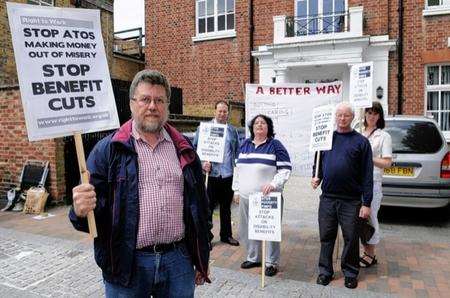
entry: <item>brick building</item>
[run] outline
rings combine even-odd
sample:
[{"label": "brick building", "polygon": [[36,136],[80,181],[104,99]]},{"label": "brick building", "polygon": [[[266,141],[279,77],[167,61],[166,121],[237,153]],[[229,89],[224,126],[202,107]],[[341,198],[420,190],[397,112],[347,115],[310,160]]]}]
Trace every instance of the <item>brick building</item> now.
[{"label": "brick building", "polygon": [[291,0],[287,1],[261,0],[240,1],[232,0],[184,0],[166,1],[146,0],[146,33],[148,46],[146,50],[146,67],[158,69],[167,74],[173,84],[183,90],[183,107],[185,115],[212,115],[212,102],[222,99],[238,102],[244,100],[245,82],[263,83],[284,82],[296,83],[342,80],[344,84],[344,97],[348,97],[349,81],[349,68],[352,64],[369,61],[374,61],[374,80],[373,97],[379,99],[390,114],[433,114],[449,140],[450,132],[450,0],[397,1],[341,0]]},{"label": "brick building", "polygon": [[[61,200],[66,194],[66,181],[67,171],[77,171],[76,164],[67,165],[68,161],[76,160],[76,155],[71,158],[64,155],[67,150],[67,142],[60,138],[49,140],[33,142],[28,141],[18,82],[11,38],[5,1],[0,1],[0,140],[0,198],[4,198],[4,194],[13,184],[17,185],[20,174],[25,161],[31,159],[50,161],[49,182],[49,191],[53,200]],[[115,82],[129,82],[137,71],[141,70],[144,66],[142,60],[129,55],[114,52],[113,11],[113,0],[19,0],[14,2],[61,7],[77,7],[95,9],[100,9],[101,13],[102,33],[109,67],[114,88]]]}]

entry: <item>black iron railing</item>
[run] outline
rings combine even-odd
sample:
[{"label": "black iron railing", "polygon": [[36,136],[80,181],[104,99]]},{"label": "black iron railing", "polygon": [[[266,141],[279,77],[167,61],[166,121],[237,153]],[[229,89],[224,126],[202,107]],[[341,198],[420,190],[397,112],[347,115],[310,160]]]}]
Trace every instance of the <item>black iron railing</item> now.
[{"label": "black iron railing", "polygon": [[344,12],[337,12],[330,14],[323,14],[303,16],[294,16],[286,17],[285,23],[286,27],[286,37],[306,36],[311,35],[324,34],[342,32],[347,32],[349,29],[349,15],[348,10]]}]

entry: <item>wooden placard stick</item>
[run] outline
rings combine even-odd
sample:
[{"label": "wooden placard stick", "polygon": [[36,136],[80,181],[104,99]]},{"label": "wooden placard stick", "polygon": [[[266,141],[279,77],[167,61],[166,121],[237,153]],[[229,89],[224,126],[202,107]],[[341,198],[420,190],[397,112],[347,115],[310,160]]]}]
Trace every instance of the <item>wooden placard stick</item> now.
[{"label": "wooden placard stick", "polygon": [[266,242],[264,239],[262,242],[262,262],[261,279],[261,287],[264,288],[265,286],[265,265],[266,247]]},{"label": "wooden placard stick", "polygon": [[[82,183],[89,183],[89,174],[87,170],[83,144],[82,140],[81,133],[75,133],[74,136],[76,148],[77,156],[79,167],[80,175]],[[97,232],[95,219],[94,212],[90,211],[87,216],[89,231],[89,233],[93,239],[97,237]]]}]

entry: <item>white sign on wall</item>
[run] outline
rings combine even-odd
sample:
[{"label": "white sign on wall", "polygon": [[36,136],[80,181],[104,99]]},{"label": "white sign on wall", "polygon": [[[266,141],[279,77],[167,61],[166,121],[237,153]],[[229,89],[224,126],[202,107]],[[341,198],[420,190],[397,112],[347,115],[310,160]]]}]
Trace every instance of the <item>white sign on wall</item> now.
[{"label": "white sign on wall", "polygon": [[197,153],[201,160],[219,163],[223,163],[224,155],[225,144],[227,133],[227,125],[223,124],[219,124],[210,122],[202,122],[200,124],[198,142],[197,149]]},{"label": "white sign on wall", "polygon": [[343,84],[339,81],[328,83],[300,84],[287,83],[283,84],[268,85],[246,84],[246,100],[245,104],[246,118],[247,122],[258,114],[264,114],[272,118],[277,139],[279,139],[289,152],[294,174],[298,175],[311,177],[314,153],[309,151],[313,108],[329,104],[336,104],[342,101]]},{"label": "white sign on wall", "polygon": [[276,241],[281,242],[281,192],[273,192],[264,197],[261,193],[256,193],[249,196],[249,211],[248,238],[254,240]]},{"label": "white sign on wall", "polygon": [[75,133],[84,133],[117,128],[119,123],[101,31],[100,16],[100,10],[48,7],[7,2],[7,9],[21,94],[29,140],[33,141],[71,135]]},{"label": "white sign on wall", "polygon": [[350,101],[352,105],[356,108],[372,107],[372,100],[373,78],[373,62],[368,62],[366,63],[356,64],[351,66],[350,73]]},{"label": "white sign on wall", "polygon": [[334,129],[335,117],[335,109],[334,105],[324,105],[326,106],[317,107],[313,109],[312,118],[311,133],[310,142],[310,152],[322,151],[327,150],[331,150],[332,146],[333,133]]}]

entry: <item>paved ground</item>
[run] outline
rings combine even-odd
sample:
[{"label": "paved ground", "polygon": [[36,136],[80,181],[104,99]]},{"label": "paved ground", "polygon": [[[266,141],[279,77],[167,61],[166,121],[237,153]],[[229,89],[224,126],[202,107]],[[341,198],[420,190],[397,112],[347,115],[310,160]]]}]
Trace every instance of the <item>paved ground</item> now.
[{"label": "paved ground", "polygon": [[[276,278],[266,278],[266,288],[260,289],[259,269],[243,270],[238,267],[244,259],[243,247],[232,247],[216,241],[211,258],[213,284],[197,288],[196,297],[246,297],[250,296],[263,297],[285,296],[290,297],[351,297],[355,296],[384,297],[391,295],[405,297],[448,297],[450,274],[450,221],[447,213],[439,214],[440,219],[434,221],[435,213],[430,213],[431,219],[423,221],[405,216],[408,211],[403,209],[390,209],[385,213],[386,223],[381,226],[384,237],[377,252],[380,263],[375,267],[361,272],[358,290],[349,290],[343,287],[343,278],[336,265],[336,279],[327,287],[315,286],[317,256],[319,249],[316,214],[318,193],[310,190],[305,179],[293,177],[287,186],[285,195],[286,201],[283,223],[282,259],[279,273]],[[91,241],[85,234],[74,231],[67,220],[67,207],[61,207],[50,210],[57,216],[40,221],[33,219],[31,215],[12,213],[0,213],[0,297],[100,297],[104,294],[100,272],[93,261]],[[215,234],[217,234],[217,216],[215,216]],[[236,218],[236,208],[233,208],[233,218]]]}]

